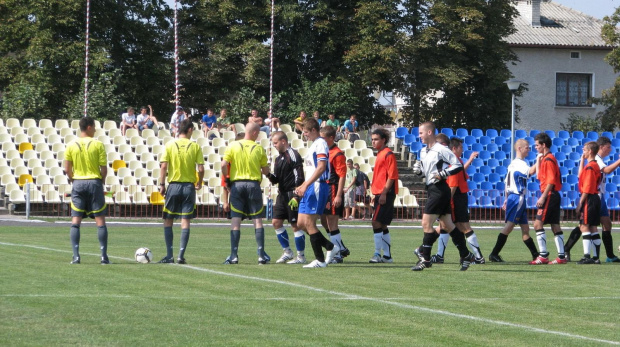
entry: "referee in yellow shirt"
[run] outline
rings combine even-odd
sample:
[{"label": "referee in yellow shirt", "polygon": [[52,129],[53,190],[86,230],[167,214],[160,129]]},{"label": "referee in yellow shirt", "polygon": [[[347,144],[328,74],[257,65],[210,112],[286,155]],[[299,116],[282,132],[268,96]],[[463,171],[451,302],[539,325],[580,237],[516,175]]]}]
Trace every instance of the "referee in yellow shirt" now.
[{"label": "referee in yellow shirt", "polygon": [[[167,143],[161,159],[161,167],[159,180],[160,184],[160,193],[165,196],[165,203],[163,212],[164,226],[164,233],[167,255],[161,259],[158,263],[174,263],[172,246],[173,242],[173,225],[174,219],[181,218],[181,229],[180,249],[177,260],[178,264],[187,264],[184,255],[190,235],[190,220],[196,217],[196,191],[201,189],[204,175],[204,159],[201,147],[190,139],[194,130],[194,125],[191,119],[184,119],[180,124],[178,130],[179,134],[178,139]],[[166,174],[168,174],[168,189],[165,185]],[[198,179],[196,182],[196,168],[198,172]]]},{"label": "referee in yellow shirt", "polygon": [[255,123],[248,123],[245,128],[245,139],[231,143],[225,152],[222,163],[222,175],[229,178],[226,183],[230,190],[229,201],[232,219],[231,226],[231,255],[225,260],[224,264],[238,264],[238,248],[240,237],[240,225],[243,218],[252,219],[254,223],[256,240],[258,248],[258,264],[267,264],[270,260],[264,249],[264,229],[262,224],[263,202],[263,195],[260,185],[262,178],[262,174],[266,175],[270,172],[265,151],[261,145],[256,143],[261,127]]},{"label": "referee in yellow shirt", "polygon": [[81,134],[79,138],[69,144],[65,153],[64,167],[70,183],[73,183],[71,197],[71,208],[72,224],[70,228],[70,235],[73,251],[73,258],[70,264],[80,264],[79,246],[81,221],[85,217],[94,217],[97,225],[101,254],[101,264],[110,264],[107,254],[108,231],[105,221],[107,210],[103,188],[103,178],[107,176],[107,157],[104,146],[100,141],[93,139],[95,131],[95,120],[90,117],[83,117],[79,123]]}]

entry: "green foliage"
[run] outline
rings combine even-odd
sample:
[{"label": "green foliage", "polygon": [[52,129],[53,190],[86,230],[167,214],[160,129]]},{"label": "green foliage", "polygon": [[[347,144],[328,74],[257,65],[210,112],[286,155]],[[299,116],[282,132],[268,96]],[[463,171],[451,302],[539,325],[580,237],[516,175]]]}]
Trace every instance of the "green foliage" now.
[{"label": "green foliage", "polygon": [[577,131],[581,131],[585,133],[591,131],[600,132],[606,130],[601,127],[601,122],[602,116],[598,115],[594,117],[582,116],[575,113],[570,113],[566,124],[560,123],[562,129],[570,132]]},{"label": "green foliage", "polygon": [[[248,87],[243,87],[236,93],[232,94],[232,98],[218,102],[215,107],[219,109],[226,108],[227,110],[227,117],[231,119],[231,122],[238,123],[246,123],[252,109],[256,109],[258,111],[260,116],[265,117],[269,109],[269,101],[266,97],[258,95],[256,91]],[[276,106],[279,103],[280,95],[274,95],[273,103],[274,115],[279,116]]]},{"label": "green foliage", "polygon": [[[102,122],[109,119],[116,120],[120,120],[118,113],[126,103],[120,99],[119,95],[115,93],[117,88],[118,73],[113,72],[101,74],[92,79],[89,84],[88,104],[87,113],[89,116],[99,120]],[[83,116],[84,112],[84,86],[81,87],[80,93],[76,94],[73,100],[70,100],[62,112],[63,118],[68,119],[77,119]]]},{"label": "green foliage", "polygon": [[2,107],[0,113],[3,118],[18,118],[22,119],[27,118],[40,119],[44,109],[46,108],[46,100],[44,97],[44,88],[39,85],[33,85],[22,81],[22,82],[11,85],[4,96]]},{"label": "green foliage", "polygon": [[[603,105],[607,108],[598,114],[597,118],[601,121],[600,127],[604,130],[611,131],[620,126],[620,77],[618,77],[615,82],[613,87],[602,92],[602,98],[593,98],[593,103],[598,103]],[[604,58],[613,68],[615,73],[620,72],[620,49],[618,48],[620,43],[620,34],[617,29],[620,22],[620,8],[617,8],[613,15],[604,17],[604,23],[601,35],[607,44],[615,48]]]}]

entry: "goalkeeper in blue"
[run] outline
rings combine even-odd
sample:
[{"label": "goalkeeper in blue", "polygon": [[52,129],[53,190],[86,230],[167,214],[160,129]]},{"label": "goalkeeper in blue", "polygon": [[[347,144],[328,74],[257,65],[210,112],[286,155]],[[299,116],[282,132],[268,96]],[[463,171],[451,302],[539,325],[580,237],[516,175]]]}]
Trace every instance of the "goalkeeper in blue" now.
[{"label": "goalkeeper in blue", "polygon": [[[273,206],[273,215],[272,224],[275,229],[277,238],[283,250],[283,254],[275,263],[301,264],[306,263],[304,252],[305,248],[305,233],[297,227],[299,197],[294,194],[294,190],[304,182],[303,160],[298,152],[289,146],[288,138],[285,133],[281,131],[277,131],[272,134],[271,141],[274,148],[278,151],[279,155],[275,160],[275,166],[272,174],[268,175],[270,182],[278,185],[278,195]],[[294,238],[297,254],[296,257],[290,247],[289,236],[287,231],[283,224],[284,220],[288,220],[294,232]]]},{"label": "goalkeeper in blue", "polygon": [[522,233],[522,240],[530,251],[533,259],[536,259],[539,255],[533,240],[530,236],[527,215],[526,199],[527,197],[527,181],[533,171],[524,159],[529,153],[530,147],[527,141],[523,139],[518,139],[514,145],[516,154],[516,158],[512,161],[508,168],[508,172],[505,179],[505,193],[506,199],[503,208],[506,212],[505,222],[505,226],[498,236],[496,244],[489,257],[490,262],[505,262],[499,254],[504,246],[509,235],[517,224],[520,226]]}]

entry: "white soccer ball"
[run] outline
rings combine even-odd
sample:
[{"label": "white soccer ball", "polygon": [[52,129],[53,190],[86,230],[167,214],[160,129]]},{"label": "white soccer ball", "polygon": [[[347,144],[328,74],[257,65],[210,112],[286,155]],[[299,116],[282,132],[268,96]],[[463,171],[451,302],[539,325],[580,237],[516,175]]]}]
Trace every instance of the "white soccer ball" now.
[{"label": "white soccer ball", "polygon": [[153,259],[153,255],[149,248],[144,247],[140,247],[142,248],[137,249],[135,253],[135,260],[140,263],[147,264],[145,263],[150,263]]}]

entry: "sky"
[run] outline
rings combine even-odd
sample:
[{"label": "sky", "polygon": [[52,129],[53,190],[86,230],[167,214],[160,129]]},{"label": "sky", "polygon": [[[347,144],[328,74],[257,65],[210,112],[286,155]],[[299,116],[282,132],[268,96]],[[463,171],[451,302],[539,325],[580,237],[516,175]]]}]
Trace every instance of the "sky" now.
[{"label": "sky", "polygon": [[[616,8],[616,7],[620,7],[620,0],[552,0],[567,7],[572,8],[599,19],[603,19],[603,17],[613,14]],[[174,0],[166,0],[170,7],[174,8]]]}]

